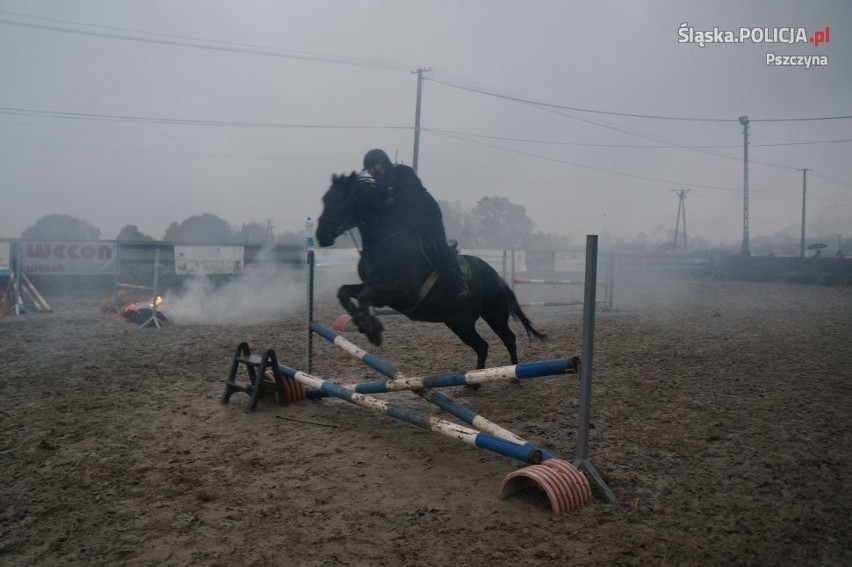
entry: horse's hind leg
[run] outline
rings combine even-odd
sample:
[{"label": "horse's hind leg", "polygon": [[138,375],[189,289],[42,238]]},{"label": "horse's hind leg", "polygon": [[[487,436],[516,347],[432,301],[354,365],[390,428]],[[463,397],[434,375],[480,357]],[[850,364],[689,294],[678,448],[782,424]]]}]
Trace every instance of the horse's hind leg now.
[{"label": "horse's hind leg", "polygon": [[516,336],[509,326],[509,314],[503,309],[489,310],[482,314],[482,317],[500,339],[507,349],[512,364],[517,364],[518,360],[516,342]]},{"label": "horse's hind leg", "polygon": [[475,321],[465,320],[452,320],[445,323],[464,343],[475,351],[477,356],[477,364],[476,369],[480,369],[485,368],[485,363],[488,352],[488,344],[477,332],[475,328]]}]

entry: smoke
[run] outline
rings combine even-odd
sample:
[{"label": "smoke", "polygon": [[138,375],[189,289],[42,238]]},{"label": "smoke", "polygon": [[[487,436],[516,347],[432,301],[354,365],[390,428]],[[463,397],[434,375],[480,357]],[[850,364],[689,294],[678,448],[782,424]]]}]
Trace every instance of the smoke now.
[{"label": "smoke", "polygon": [[[261,254],[257,263],[248,265],[241,275],[224,283],[218,284],[205,277],[197,277],[186,281],[182,291],[165,293],[161,310],[174,324],[183,325],[220,324],[247,325],[281,322],[286,318],[306,312],[308,270],[306,265],[296,265],[282,266]],[[315,296],[333,296],[339,281],[335,278],[318,278],[316,282]]]}]

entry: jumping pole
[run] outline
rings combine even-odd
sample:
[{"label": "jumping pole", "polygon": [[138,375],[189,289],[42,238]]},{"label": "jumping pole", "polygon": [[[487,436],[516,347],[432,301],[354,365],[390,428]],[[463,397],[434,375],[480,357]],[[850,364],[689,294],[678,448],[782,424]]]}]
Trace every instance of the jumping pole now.
[{"label": "jumping pole", "polygon": [[144,328],[150,325],[154,325],[158,329],[162,328],[158,316],[157,301],[159,292],[158,288],[160,261],[159,263],[160,251],[158,247],[155,251],[154,269],[153,280],[153,297],[151,303],[151,317],[140,325],[139,328]]},{"label": "jumping pole", "polygon": [[539,464],[546,454],[535,446],[516,443],[479,431],[450,422],[403,409],[373,397],[358,393],[350,389],[280,364],[277,368],[288,378],[293,379],[307,387],[319,390],[359,406],[378,412],[419,427],[439,433],[477,447],[482,448],[530,464]]},{"label": "jumping pole", "polygon": [[579,408],[579,420],[577,454],[572,464],[577,468],[586,472],[592,481],[603,493],[606,499],[613,504],[616,500],[615,496],[588,457],[590,411],[591,407],[593,357],[594,349],[595,301],[597,269],[598,235],[587,235],[586,244],[585,289],[585,298],[583,318],[583,339],[580,370],[581,388]]},{"label": "jumping pole", "polygon": [[[399,371],[391,364],[365,351],[353,343],[318,323],[314,322],[312,326],[313,331],[391,380],[384,382],[363,383],[341,386],[353,392],[363,394],[409,390],[479,430],[517,444],[532,446],[532,444],[445,395],[429,389],[441,387],[478,384],[492,381],[550,376],[573,373],[579,365],[579,359],[555,359],[472,371],[465,373],[447,373],[436,377],[426,378],[409,376]],[[324,391],[310,390],[305,393],[307,398],[319,398],[330,394]],[[549,452],[542,450],[543,461],[554,458]],[[287,371],[281,367],[282,373]]]},{"label": "jumping pole", "polygon": [[[240,344],[221,403],[227,403],[231,393],[242,390],[252,396],[252,410],[264,386],[275,385],[277,401],[290,403],[306,398],[333,396],[405,422],[520,461],[530,465],[511,473],[501,482],[497,494],[501,499],[529,486],[537,486],[545,492],[555,517],[588,503],[592,496],[590,480],[598,487],[609,502],[615,502],[615,496],[588,457],[597,255],[597,236],[587,236],[582,359],[556,359],[464,372],[451,372],[427,378],[409,376],[329,329],[313,321],[313,303],[315,258],[311,240],[307,240],[308,286],[308,344],[306,366],[310,367],[312,355],[312,335],[316,333],[385,376],[388,381],[345,385],[340,385],[278,363],[271,350],[262,358],[250,354],[247,345]],[[574,463],[561,460],[444,395],[431,391],[430,388],[572,373],[579,369],[581,377],[581,393],[579,403],[578,447]],[[412,412],[366,394],[409,390],[474,427],[468,427],[416,412]],[[250,367],[251,384],[237,384],[233,377],[240,363]]]}]

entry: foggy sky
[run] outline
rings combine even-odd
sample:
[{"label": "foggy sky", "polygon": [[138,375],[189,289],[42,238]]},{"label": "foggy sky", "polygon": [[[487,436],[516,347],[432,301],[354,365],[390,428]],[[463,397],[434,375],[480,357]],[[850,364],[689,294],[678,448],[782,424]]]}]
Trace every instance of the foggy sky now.
[{"label": "foggy sky", "polygon": [[[641,231],[658,240],[674,229],[678,201],[672,189],[691,189],[686,201],[689,233],[717,243],[740,243],[743,218],[742,128],[736,118],[750,116],[750,236],[787,231],[797,235],[801,222],[802,168],[808,168],[807,233],[852,231],[852,142],[797,144],[852,139],[852,120],[763,122],[759,120],[852,116],[852,4],[846,1],[679,2],[490,1],[330,1],[4,0],[0,2],[0,237],[16,237],[43,215],[59,212],[87,220],[111,240],[128,223],[159,240],[171,222],[210,212],[235,225],[272,219],[276,232],[301,230],[305,216],[317,216],[331,174],[359,169],[363,153],[376,146],[411,164],[417,67],[428,68],[423,93],[419,173],[436,198],[471,207],[484,196],[503,196],[525,207],[537,230],[564,234],[579,243],[585,234],[606,231],[632,240]],[[698,30],[788,26],[814,32],[830,26],[830,42],[820,46],[773,44],[694,45],[678,43],[678,27],[684,21]],[[828,67],[766,67],[767,52],[788,55],[827,55]],[[554,106],[692,120],[651,119],[574,111]]]}]

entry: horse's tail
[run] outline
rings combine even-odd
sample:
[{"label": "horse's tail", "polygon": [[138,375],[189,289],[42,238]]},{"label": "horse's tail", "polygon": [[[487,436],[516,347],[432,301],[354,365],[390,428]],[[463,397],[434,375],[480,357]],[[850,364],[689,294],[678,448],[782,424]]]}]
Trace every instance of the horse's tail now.
[{"label": "horse's tail", "polygon": [[540,340],[547,340],[547,335],[539,331],[535,328],[530,320],[523,311],[514,292],[508,284],[503,281],[503,290],[506,297],[509,309],[509,313],[514,320],[522,324],[529,338],[535,337]]}]

